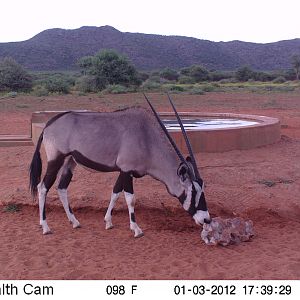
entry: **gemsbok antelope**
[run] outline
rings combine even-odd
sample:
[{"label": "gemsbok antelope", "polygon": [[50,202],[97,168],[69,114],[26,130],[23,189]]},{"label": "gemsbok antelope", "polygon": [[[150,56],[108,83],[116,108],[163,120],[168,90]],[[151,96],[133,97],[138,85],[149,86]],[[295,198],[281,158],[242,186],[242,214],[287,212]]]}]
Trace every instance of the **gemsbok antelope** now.
[{"label": "gemsbok antelope", "polygon": [[[109,113],[97,112],[74,112],[70,111],[59,114],[48,121],[39,138],[30,167],[30,188],[34,197],[38,194],[39,204],[40,224],[44,234],[51,233],[46,220],[45,205],[47,193],[54,183],[59,172],[61,174],[58,185],[58,194],[68,218],[75,228],[81,227],[68,202],[67,190],[72,178],[76,164],[101,172],[120,172],[112,192],[110,203],[105,216],[106,229],[113,228],[111,212],[121,192],[124,191],[125,197],[129,212],[130,228],[134,233],[134,237],[141,237],[143,232],[136,222],[134,211],[135,201],[133,187],[133,177],[138,178],[148,175],[164,183],[169,193],[178,198],[183,207],[193,218],[198,225],[210,222],[210,216],[208,212],[204,192],[204,183],[199,174],[190,143],[179,116],[170,97],[168,96],[182,130],[190,156],[185,158],[179,150],[148,98],[144,95],[154,114],[141,107],[134,107]],[[43,141],[47,159],[47,167],[43,180],[41,180],[42,166],[40,150]]]}]

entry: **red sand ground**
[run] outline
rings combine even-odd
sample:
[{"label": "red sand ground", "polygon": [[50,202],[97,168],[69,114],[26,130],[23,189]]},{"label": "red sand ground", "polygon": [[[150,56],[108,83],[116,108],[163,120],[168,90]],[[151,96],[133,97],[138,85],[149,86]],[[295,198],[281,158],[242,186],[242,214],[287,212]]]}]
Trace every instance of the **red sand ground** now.
[{"label": "red sand ground", "polygon": [[[54,234],[43,236],[38,225],[39,221],[37,203],[32,200],[28,192],[28,168],[34,149],[30,147],[0,148],[0,238],[1,242],[0,263],[0,279],[300,279],[300,192],[300,95],[296,93],[277,94],[227,93],[211,93],[201,96],[174,96],[179,110],[250,113],[279,117],[282,123],[282,138],[278,143],[257,149],[195,155],[206,184],[206,196],[212,216],[251,218],[257,235],[250,241],[239,245],[224,247],[207,246],[200,238],[200,230],[175,199],[171,197],[161,183],[148,177],[135,181],[135,190],[137,199],[136,214],[138,223],[145,233],[144,237],[135,240],[129,229],[129,220],[124,198],[120,199],[113,217],[114,228],[108,231],[104,229],[103,219],[116,174],[92,173],[77,167],[70,189],[70,201],[77,218],[83,226],[75,231],[68,222],[54,188],[49,194],[47,214],[48,223]],[[33,110],[66,109],[88,109],[111,110],[119,106],[143,103],[141,95],[120,95],[103,98],[93,97],[58,96],[44,99],[31,97],[19,97],[0,102],[0,134],[9,133],[28,134],[30,115]],[[160,110],[169,110],[166,98],[159,94],[149,95]],[[18,203],[20,212],[5,212],[8,203]]]}]

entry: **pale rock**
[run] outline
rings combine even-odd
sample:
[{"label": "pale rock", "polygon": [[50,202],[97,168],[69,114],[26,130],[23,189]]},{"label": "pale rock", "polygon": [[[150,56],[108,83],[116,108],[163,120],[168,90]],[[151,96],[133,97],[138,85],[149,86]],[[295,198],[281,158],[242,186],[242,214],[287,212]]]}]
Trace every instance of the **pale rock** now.
[{"label": "pale rock", "polygon": [[222,219],[221,217],[213,218],[210,224],[204,224],[203,229],[201,233],[201,237],[207,245],[219,245],[226,246],[230,244],[238,244],[241,242],[248,241],[253,235],[254,237],[253,222],[250,220],[245,220],[241,218],[237,217],[232,219]]}]

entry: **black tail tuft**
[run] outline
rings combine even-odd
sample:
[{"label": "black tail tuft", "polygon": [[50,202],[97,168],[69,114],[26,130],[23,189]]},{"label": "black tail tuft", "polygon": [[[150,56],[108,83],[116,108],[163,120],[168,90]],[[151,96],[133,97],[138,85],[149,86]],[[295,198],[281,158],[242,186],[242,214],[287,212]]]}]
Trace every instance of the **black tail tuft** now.
[{"label": "black tail tuft", "polygon": [[29,171],[30,175],[30,181],[29,185],[32,196],[35,197],[37,193],[37,187],[40,182],[41,178],[42,168],[42,162],[41,158],[40,153],[41,144],[43,139],[43,131],[40,136],[34,153],[30,167]]}]

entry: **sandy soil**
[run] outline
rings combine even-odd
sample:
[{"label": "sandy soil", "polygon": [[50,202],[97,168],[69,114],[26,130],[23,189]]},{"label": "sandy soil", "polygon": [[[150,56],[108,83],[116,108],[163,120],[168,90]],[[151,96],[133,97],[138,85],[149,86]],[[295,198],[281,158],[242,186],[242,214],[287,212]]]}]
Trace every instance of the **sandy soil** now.
[{"label": "sandy soil", "polygon": [[[239,245],[224,247],[206,246],[200,237],[200,230],[175,199],[171,197],[161,183],[147,177],[135,181],[135,191],[137,199],[136,212],[137,222],[146,235],[139,239],[134,239],[129,227],[128,215],[124,199],[119,200],[113,217],[114,229],[106,231],[104,227],[103,219],[113,184],[118,174],[91,173],[80,168],[76,169],[73,181],[70,187],[70,203],[83,228],[74,230],[68,222],[54,188],[48,195],[47,223],[53,231],[53,235],[43,236],[38,225],[38,208],[28,192],[28,168],[34,149],[30,147],[0,148],[0,238],[1,242],[0,263],[0,279],[300,279],[300,204],[299,200],[300,184],[300,95],[296,93],[277,94],[227,93],[210,93],[202,96],[173,96],[180,110],[251,113],[279,117],[282,124],[282,138],[278,143],[257,149],[222,153],[203,153],[196,156],[200,170],[206,184],[206,196],[211,215],[226,217],[238,216],[253,220],[256,234],[252,240]],[[104,97],[93,96],[89,97],[61,96],[45,98],[21,97],[0,101],[0,134],[29,134],[30,113],[35,110],[86,109],[110,110],[127,105],[143,104],[141,95],[119,95]],[[170,110],[164,97],[159,94],[150,95],[159,110]],[[10,203],[17,203],[19,210],[15,212],[7,211]]]}]

